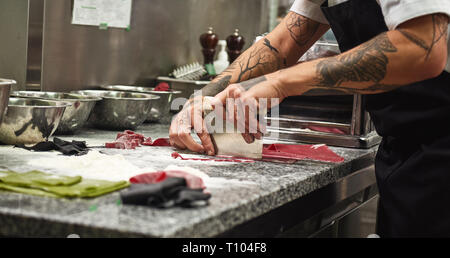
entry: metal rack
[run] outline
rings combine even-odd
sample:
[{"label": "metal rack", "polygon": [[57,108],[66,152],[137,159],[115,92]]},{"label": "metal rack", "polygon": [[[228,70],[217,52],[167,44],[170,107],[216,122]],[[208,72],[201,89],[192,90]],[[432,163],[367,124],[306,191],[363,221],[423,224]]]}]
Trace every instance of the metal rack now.
[{"label": "metal rack", "polygon": [[[292,142],[323,143],[334,146],[360,148],[369,148],[378,144],[382,139],[375,131],[369,115],[364,109],[363,97],[359,94],[344,96],[335,96],[333,95],[316,97],[310,96],[299,96],[287,99],[279,105],[279,115],[275,116],[270,116],[266,117],[268,124],[266,138],[270,140],[278,140]],[[337,97],[344,101],[336,101]]]}]

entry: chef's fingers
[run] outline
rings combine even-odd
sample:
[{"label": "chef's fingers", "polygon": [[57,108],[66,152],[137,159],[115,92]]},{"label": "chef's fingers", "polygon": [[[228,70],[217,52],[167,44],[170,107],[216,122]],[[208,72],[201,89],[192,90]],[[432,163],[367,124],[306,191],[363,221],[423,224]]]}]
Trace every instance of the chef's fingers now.
[{"label": "chef's fingers", "polygon": [[234,101],[235,102],[234,94],[236,89],[236,85],[231,85],[227,87],[226,105],[227,115],[227,121],[232,122],[234,122],[235,116],[234,117],[235,112],[234,105],[235,105]]},{"label": "chef's fingers", "polygon": [[196,142],[195,142],[190,133],[185,133],[184,131],[178,133],[178,139],[190,150],[196,152],[203,153],[205,149],[204,148],[202,145]]},{"label": "chef's fingers", "polygon": [[253,98],[249,99],[246,99],[244,103],[245,103],[246,111],[246,130],[251,134],[255,134],[257,133],[259,128],[257,116],[258,112],[257,107],[257,101]]},{"label": "chef's fingers", "polygon": [[208,155],[215,155],[214,145],[213,145],[210,134],[208,132],[206,129],[206,125],[207,124],[203,123],[203,127],[204,129],[200,132],[197,133],[197,134],[201,141],[204,149],[204,151],[206,151]]},{"label": "chef's fingers", "polygon": [[248,133],[257,139],[261,139],[262,135],[260,128],[260,122],[258,119],[259,102],[254,98],[252,97],[243,96],[242,95],[241,100],[245,108],[245,125],[246,133]]},{"label": "chef's fingers", "polygon": [[247,133],[243,133],[240,135],[242,135],[245,141],[249,144],[253,142],[254,142],[255,138],[251,135]]},{"label": "chef's fingers", "polygon": [[229,98],[227,99],[226,108],[226,121],[227,121],[234,124],[235,122],[235,100],[231,98]]},{"label": "chef's fingers", "polygon": [[185,147],[192,151],[199,152],[203,152],[203,146],[202,146],[194,141],[191,135],[191,131],[192,127],[191,119],[193,111],[193,107],[191,106],[183,110],[177,115],[176,126],[176,132],[174,129],[173,134],[174,134],[173,141],[176,146]]},{"label": "chef's fingers", "polygon": [[241,132],[241,134],[245,141],[249,144],[253,142],[254,142],[254,138],[248,131],[248,127],[246,126],[249,112],[247,111],[248,107],[245,106],[241,100],[242,99],[236,99],[236,103],[234,107],[235,121],[235,128],[237,128],[238,132]]},{"label": "chef's fingers", "polygon": [[[192,151],[197,152],[203,153],[204,151],[204,147],[200,144],[194,141],[194,140],[191,135],[191,131],[194,121],[193,122],[194,113],[194,109],[193,107],[189,107],[185,112],[181,113],[180,112],[180,117],[178,125],[178,134],[177,139],[182,142],[182,144]],[[200,119],[202,119],[201,117],[200,115]],[[200,112],[202,112],[201,109]]]},{"label": "chef's fingers", "polygon": [[[203,149],[202,152],[206,152],[209,155],[214,155],[214,147],[209,133],[206,124],[206,122],[202,116],[202,111],[200,110],[194,110],[192,118],[192,124],[194,125],[194,129],[197,134],[201,140]],[[212,114],[216,114],[214,113],[209,113]],[[209,118],[209,115],[206,117]]]},{"label": "chef's fingers", "polygon": [[178,118],[178,114],[173,120],[170,127],[169,132],[169,141],[171,145],[179,149],[186,149],[186,147],[178,138],[178,122],[179,124]]},{"label": "chef's fingers", "polygon": [[243,106],[242,102],[240,99],[236,99],[235,101],[234,110],[234,125],[238,132],[242,133],[246,133],[245,120],[245,111],[244,113],[245,106]]}]

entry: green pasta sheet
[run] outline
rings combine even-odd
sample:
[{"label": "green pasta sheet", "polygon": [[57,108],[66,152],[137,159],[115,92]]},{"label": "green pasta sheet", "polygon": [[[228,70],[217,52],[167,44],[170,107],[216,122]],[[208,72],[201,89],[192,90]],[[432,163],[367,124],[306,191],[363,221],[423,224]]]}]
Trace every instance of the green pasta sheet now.
[{"label": "green pasta sheet", "polygon": [[5,184],[1,182],[0,183],[0,189],[3,190],[26,194],[33,195],[49,197],[60,197],[58,195],[41,190],[37,189],[21,187],[13,186]]},{"label": "green pasta sheet", "polygon": [[88,179],[84,179],[79,183],[75,184],[68,187],[66,186],[46,186],[45,190],[59,195],[65,197],[94,197],[98,196],[118,190],[129,186],[129,183],[126,181],[121,181],[117,182],[101,180]]},{"label": "green pasta sheet", "polygon": [[8,175],[3,177],[0,177],[0,181],[6,184],[21,187],[48,186],[68,186],[73,185],[78,183],[82,180],[81,176],[70,177],[68,176],[62,176],[49,174],[35,170],[24,173],[18,173],[10,171]]},{"label": "green pasta sheet", "polygon": [[35,170],[24,173],[18,173],[11,171],[0,171],[0,188],[6,190],[35,195],[57,197],[67,197],[71,198],[80,197],[95,197],[121,189],[129,186],[129,182],[125,181],[120,181],[116,182],[103,180],[85,179],[79,176],[72,177],[66,176],[54,175]]}]

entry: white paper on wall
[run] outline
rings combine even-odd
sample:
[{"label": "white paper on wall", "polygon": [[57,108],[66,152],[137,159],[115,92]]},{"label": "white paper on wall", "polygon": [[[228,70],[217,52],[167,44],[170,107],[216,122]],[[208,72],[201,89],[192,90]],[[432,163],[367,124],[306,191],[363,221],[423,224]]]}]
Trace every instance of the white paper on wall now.
[{"label": "white paper on wall", "polygon": [[129,28],[130,25],[131,15],[132,0],[74,0],[73,12],[72,19],[72,24],[83,25],[88,25],[104,27]]}]

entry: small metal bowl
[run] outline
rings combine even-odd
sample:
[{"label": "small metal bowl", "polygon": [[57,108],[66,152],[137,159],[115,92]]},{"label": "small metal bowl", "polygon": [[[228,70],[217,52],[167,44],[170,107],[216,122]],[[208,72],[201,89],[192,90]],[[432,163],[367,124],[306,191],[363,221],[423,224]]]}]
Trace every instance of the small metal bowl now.
[{"label": "small metal bowl", "polygon": [[8,109],[0,128],[0,142],[7,144],[29,144],[41,142],[48,139],[56,130],[60,122],[66,107],[70,105],[69,103],[59,101],[25,98],[17,98],[11,97],[9,100]]},{"label": "small metal bowl", "polygon": [[14,80],[0,79],[0,126],[6,113],[7,105],[8,107],[9,96],[11,88],[12,85],[17,83]]},{"label": "small metal bowl", "polygon": [[[145,122],[156,122],[160,121],[164,123],[170,122],[171,118],[170,113],[172,100],[174,99],[174,96],[181,94],[181,91],[176,91],[172,90],[168,91],[155,91],[154,88],[123,85],[109,85],[105,86],[100,86],[103,88],[108,90],[125,91],[146,93],[153,94],[161,97],[153,106],[150,113]],[[181,105],[185,103],[181,103]]]},{"label": "small metal bowl", "polygon": [[103,98],[101,99],[94,108],[88,120],[88,123],[93,126],[98,128],[112,130],[135,129],[147,119],[152,107],[160,97],[156,95],[121,91],[97,90],[83,90],[81,91],[73,91],[73,93],[89,96],[94,96]]},{"label": "small metal bowl", "polygon": [[67,102],[72,103],[66,109],[58,127],[55,133],[56,135],[61,134],[74,134],[78,130],[84,126],[89,116],[97,101],[101,101],[101,97],[87,96],[72,93],[52,92],[26,91],[16,91],[11,93],[11,96],[18,97],[28,97],[51,100],[55,100]]}]

